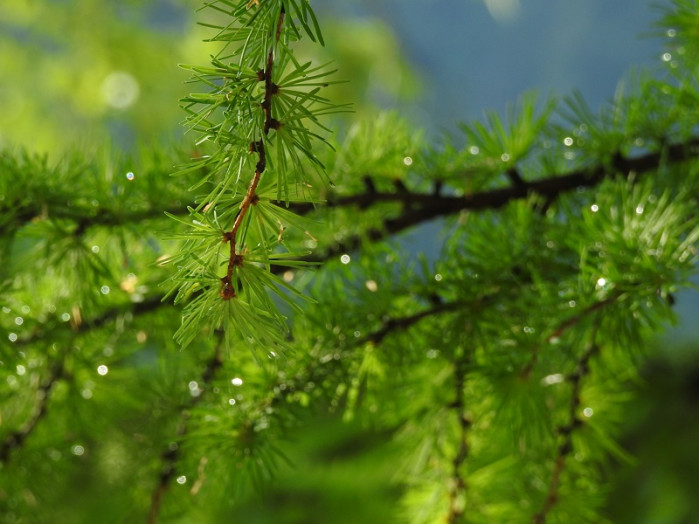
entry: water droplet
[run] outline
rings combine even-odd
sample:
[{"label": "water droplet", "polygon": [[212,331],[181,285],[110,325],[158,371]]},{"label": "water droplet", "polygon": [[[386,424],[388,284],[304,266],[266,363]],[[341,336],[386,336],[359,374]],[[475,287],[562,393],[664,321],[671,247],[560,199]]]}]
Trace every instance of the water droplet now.
[{"label": "water droplet", "polygon": [[97,369],[98,374],[102,376],[105,376],[109,371],[108,366],[104,365],[99,365]]},{"label": "water droplet", "polygon": [[571,300],[568,302],[568,306],[571,308],[577,307],[576,306],[576,302],[575,300]]},{"label": "water droplet", "polygon": [[347,254],[343,254],[340,258],[341,263],[346,265],[347,263],[348,265],[351,260],[350,256]]},{"label": "water droplet", "polygon": [[127,180],[132,181],[135,179],[135,176],[133,172],[129,172],[125,174],[127,175],[126,176]]},{"label": "water droplet", "polygon": [[559,373],[554,373],[556,374],[551,374],[544,377],[543,377],[541,381],[543,385],[547,386],[552,385],[563,382],[564,380],[564,375]]},{"label": "water droplet", "polygon": [[474,155],[478,155],[480,151],[478,146],[477,146],[473,145],[475,146],[470,146],[469,149],[468,148],[470,154]]},{"label": "water droplet", "polygon": [[71,317],[69,313],[66,312],[61,314],[61,319],[62,321],[67,322],[69,321]]},{"label": "water droplet", "polygon": [[81,396],[85,399],[91,399],[93,395],[92,390],[86,388],[81,391]]},{"label": "water droplet", "polygon": [[593,409],[589,407],[586,407],[583,411],[583,415],[586,417],[591,417],[594,413]]},{"label": "water droplet", "polygon": [[368,290],[372,292],[376,292],[378,288],[377,282],[373,280],[369,280],[365,282],[365,285]]},{"label": "water droplet", "polygon": [[120,71],[114,71],[107,76],[102,83],[101,89],[104,102],[109,106],[115,109],[122,110],[126,109],[133,105],[139,97],[140,91],[140,87],[138,82],[134,76],[126,72]]},{"label": "water droplet", "polygon": [[503,153],[500,158],[501,158],[502,162],[508,162],[510,159],[511,158],[509,154],[507,153]]},{"label": "water droplet", "polygon": [[186,476],[182,475],[178,477],[177,476],[176,482],[181,485],[185,484],[187,481],[187,480]]},{"label": "water droplet", "polygon": [[31,311],[30,307],[26,305],[23,305],[21,309],[22,313],[27,314]]},{"label": "water droplet", "polygon": [[606,279],[602,277],[598,279],[596,283],[597,287],[600,288],[604,287],[607,283]]},{"label": "water droplet", "polygon": [[72,445],[71,452],[76,456],[82,456],[85,452],[85,448],[81,445],[77,444],[73,446]]},{"label": "water droplet", "polygon": [[569,137],[565,137],[563,140],[564,145],[569,147],[573,145],[574,141],[573,138]]},{"label": "water droplet", "polygon": [[438,358],[437,357],[439,353],[439,350],[435,349],[431,349],[426,352],[426,354],[427,358],[432,359]]},{"label": "water droplet", "polygon": [[12,342],[16,342],[18,338],[17,334],[15,333],[11,333],[8,335],[8,339]]},{"label": "water droplet", "polygon": [[100,249],[100,247],[96,245],[93,245],[91,248],[92,253],[96,254],[99,253]]},{"label": "water droplet", "polygon": [[642,214],[644,211],[644,207],[642,205],[638,205],[635,210],[636,214]]},{"label": "water droplet", "polygon": [[666,31],[666,33],[667,37],[672,38],[673,38],[676,36],[677,32],[675,29],[671,28]]},{"label": "water droplet", "polygon": [[236,400],[234,398],[230,398],[228,401],[228,404],[232,406],[236,404]]},{"label": "water droplet", "polygon": [[406,156],[405,158],[404,156],[403,162],[405,166],[409,166],[413,164],[413,160],[410,156]]},{"label": "water droplet", "polygon": [[24,321],[22,317],[16,317],[14,321],[17,326],[22,325]]},{"label": "water droplet", "polygon": [[105,295],[110,293],[110,287],[105,285],[104,285],[100,288],[100,292]]},{"label": "water droplet", "polygon": [[17,375],[21,376],[25,374],[26,373],[26,369],[25,366],[21,365],[17,365],[16,367],[16,371]]},{"label": "water droplet", "polygon": [[242,386],[243,384],[243,380],[241,379],[242,378],[236,377],[231,380],[231,384],[235,386]]},{"label": "water droplet", "polygon": [[591,211],[594,213],[598,212],[599,210],[599,206],[596,204],[592,204],[590,207]]},{"label": "water droplet", "polygon": [[668,62],[672,60],[672,56],[670,53],[666,52],[664,53],[663,53],[661,57],[664,62]]},{"label": "water droplet", "polygon": [[435,281],[439,282],[442,281],[443,277],[441,274],[437,273],[434,277]]}]

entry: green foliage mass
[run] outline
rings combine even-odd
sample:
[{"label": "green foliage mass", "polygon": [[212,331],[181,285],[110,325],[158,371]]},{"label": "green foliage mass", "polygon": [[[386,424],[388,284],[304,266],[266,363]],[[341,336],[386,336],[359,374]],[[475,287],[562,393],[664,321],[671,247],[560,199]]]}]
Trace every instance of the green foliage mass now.
[{"label": "green foliage mass", "polygon": [[[307,0],[207,1],[198,15],[212,52],[208,64],[187,66],[194,89],[180,99],[188,132],[180,146],[123,154],[74,151],[56,160],[37,152],[4,148],[0,156],[0,522],[397,522],[500,523],[654,522],[689,522],[699,518],[690,488],[671,467],[645,480],[659,502],[637,501],[634,512],[621,508],[640,466],[666,439],[622,440],[623,426],[647,427],[629,414],[652,351],[652,337],[675,319],[675,296],[696,279],[699,235],[699,138],[696,126],[699,95],[699,2],[675,0],[664,9],[657,29],[665,37],[664,68],[630,76],[610,103],[594,112],[577,93],[556,101],[526,94],[504,111],[460,126],[461,135],[431,141],[396,114],[359,115],[349,124],[343,69],[314,60],[344,45],[330,40]],[[443,246],[439,253],[414,254],[407,231],[430,222]],[[163,73],[172,63],[156,50],[150,59],[166,93],[180,89],[177,76]],[[39,14],[23,2],[2,23],[20,26]],[[146,34],[133,20],[123,21],[132,38],[172,40]],[[677,450],[691,449],[696,423],[677,439]],[[155,111],[141,124],[157,126],[159,101],[140,100]],[[682,472],[692,479],[699,466],[688,459]],[[673,487],[652,486],[658,477]]]}]

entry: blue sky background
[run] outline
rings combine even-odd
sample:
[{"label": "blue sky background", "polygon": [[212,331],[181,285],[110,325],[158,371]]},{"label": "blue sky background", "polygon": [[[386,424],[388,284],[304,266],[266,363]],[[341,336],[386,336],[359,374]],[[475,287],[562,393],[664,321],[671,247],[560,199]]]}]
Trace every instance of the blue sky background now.
[{"label": "blue sky background", "polygon": [[[646,2],[635,0],[590,0],[571,2],[548,0],[357,0],[330,0],[316,6],[321,16],[353,16],[362,18],[377,17],[392,27],[409,62],[414,66],[424,85],[423,96],[407,108],[411,117],[433,129],[453,129],[455,122],[480,118],[484,109],[500,109],[527,90],[536,90],[542,95],[555,94],[560,97],[578,89],[594,109],[613,96],[621,77],[633,66],[660,66],[660,43],[658,39],[646,37],[659,13]],[[507,15],[506,6],[516,6]]]}]

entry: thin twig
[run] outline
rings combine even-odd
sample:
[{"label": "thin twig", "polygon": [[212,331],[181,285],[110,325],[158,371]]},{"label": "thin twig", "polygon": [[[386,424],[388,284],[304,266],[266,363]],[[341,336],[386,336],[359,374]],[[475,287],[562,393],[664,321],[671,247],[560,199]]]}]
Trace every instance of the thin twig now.
[{"label": "thin twig", "polygon": [[[237,235],[242,225],[250,206],[255,204],[257,200],[257,187],[267,166],[266,153],[264,139],[260,139],[250,144],[250,151],[258,153],[258,160],[254,174],[233,224],[232,229],[224,234],[223,241],[230,243],[230,253],[225,276],[221,278],[221,286],[220,295],[224,300],[228,300],[236,296],[233,276],[235,268],[243,265],[243,254],[238,252]],[[275,49],[281,37],[285,14],[285,10],[282,6],[276,25],[274,42],[268,52],[265,69],[258,72],[259,81],[264,81],[265,89],[264,99],[261,105],[265,115],[263,133],[266,137],[271,129],[278,129],[280,124],[272,115],[272,98],[278,91],[278,87],[273,81]]]},{"label": "thin twig", "polygon": [[465,302],[450,302],[438,304],[431,308],[403,317],[391,317],[384,319],[380,328],[364,337],[357,342],[360,344],[370,342],[376,345],[380,344],[386,336],[396,331],[404,331],[411,327],[422,319],[442,313],[447,312],[455,311],[465,306]]},{"label": "thin twig", "polygon": [[217,371],[222,365],[222,349],[224,337],[219,332],[219,339],[215,347],[214,353],[208,361],[199,381],[197,394],[192,396],[187,405],[181,409],[180,419],[176,433],[176,441],[171,442],[161,454],[163,462],[158,482],[151,496],[151,502],[148,515],[148,524],[156,524],[158,520],[163,498],[175,477],[178,463],[180,458],[180,442],[188,432],[189,411],[199,403],[213,380]]},{"label": "thin twig", "polygon": [[0,445],[0,463],[8,464],[12,451],[21,447],[26,440],[32,433],[40,422],[47,414],[51,391],[59,380],[64,377],[63,355],[54,361],[51,367],[49,374],[43,382],[36,393],[37,400],[37,404],[32,415],[22,428],[9,434]]},{"label": "thin twig", "polygon": [[469,354],[465,354],[456,360],[454,373],[455,400],[450,406],[457,414],[459,426],[459,447],[452,461],[451,485],[449,491],[449,507],[446,520],[448,524],[457,524],[465,511],[464,500],[467,487],[466,480],[461,470],[468,456],[469,448],[467,437],[471,424],[465,410],[465,383],[468,366],[470,362]]},{"label": "thin twig", "polygon": [[[566,332],[577,325],[590,315],[607,307],[615,303],[623,294],[616,292],[605,299],[591,304],[578,313],[564,320],[546,337],[545,342],[549,344],[562,336]],[[532,371],[538,362],[540,346],[536,345],[533,349],[529,362],[522,372],[522,376],[528,376]]]},{"label": "thin twig", "polygon": [[593,333],[593,340],[580,357],[578,358],[575,371],[567,379],[572,387],[567,424],[558,427],[558,432],[563,440],[557,449],[547,494],[542,507],[532,518],[532,524],[545,524],[546,518],[558,501],[561,476],[564,470],[567,458],[573,451],[573,432],[584,423],[577,414],[581,403],[582,380],[590,375],[590,368],[589,364],[592,357],[598,353],[600,349],[594,342],[595,337]]}]

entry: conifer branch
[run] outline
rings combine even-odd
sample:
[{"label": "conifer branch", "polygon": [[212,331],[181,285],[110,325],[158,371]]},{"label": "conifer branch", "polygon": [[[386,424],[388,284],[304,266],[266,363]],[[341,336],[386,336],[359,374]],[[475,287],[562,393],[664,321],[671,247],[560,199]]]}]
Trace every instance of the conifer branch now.
[{"label": "conifer branch", "polygon": [[[549,121],[554,103],[541,110],[531,95],[501,118],[488,112],[485,123],[463,126],[467,148],[451,142],[423,149],[418,134],[403,123],[380,119],[349,131],[343,147],[326,158],[338,186],[311,195],[327,175],[317,148],[331,132],[320,120],[343,109],[322,96],[330,71],[299,59],[293,48],[302,38],[324,43],[309,0],[204,0],[212,41],[224,44],[207,66],[187,66],[202,89],[181,99],[198,146],[174,185],[156,165],[140,185],[131,172],[116,179],[112,169],[76,158],[53,167],[42,157],[0,151],[0,311],[2,374],[10,388],[0,403],[6,426],[0,440],[0,512],[11,521],[49,521],[58,514],[86,522],[130,519],[136,506],[150,524],[168,519],[176,505],[181,520],[211,520],[255,501],[230,499],[227,479],[244,475],[260,488],[285,456],[314,456],[335,432],[294,443],[285,437],[317,430],[312,423],[323,408],[360,409],[366,420],[401,439],[369,454],[353,445],[351,451],[381,462],[365,480],[379,488],[398,453],[414,446],[414,466],[396,479],[405,489],[377,494],[405,500],[411,520],[444,522],[598,520],[600,461],[614,448],[614,410],[592,408],[615,387],[631,392],[622,370],[637,364],[631,353],[672,315],[673,295],[695,277],[699,234],[696,193],[699,146],[694,108],[699,92],[694,78],[699,36],[691,31],[696,1],[669,0],[674,6],[663,22],[668,39],[669,76],[633,79],[633,88],[596,116],[575,96],[559,114],[566,124]],[[393,236],[437,218],[450,231],[436,263],[440,279],[425,262],[424,277],[396,274],[397,266],[370,249],[345,269],[329,264],[315,277],[306,273],[308,265],[372,245],[380,249]],[[116,292],[115,273],[133,270],[149,288],[162,269],[153,266],[154,230],[176,230],[167,293],[183,311],[175,310],[159,296],[136,294],[136,278]],[[150,408],[161,401],[153,357],[163,358],[195,379],[154,418]],[[93,366],[96,358],[119,358],[119,369],[109,370],[135,386],[141,402],[125,402],[132,394],[96,385]],[[257,354],[240,358],[242,378],[222,383],[228,344],[239,342]],[[169,359],[166,338],[177,328],[175,340],[183,346],[212,334],[204,355]],[[93,476],[89,493],[108,496],[104,504],[75,504],[75,487],[107,463],[110,474]],[[304,320],[301,287],[319,291],[321,302]],[[67,435],[59,411],[82,413],[99,409],[99,420],[78,416]],[[326,495],[356,487],[337,474],[330,485],[312,486]],[[146,494],[128,485],[145,474],[151,481]],[[362,448],[372,445],[365,426],[357,425]],[[187,473],[189,497],[174,492]],[[376,292],[376,282],[392,282],[393,292]],[[475,433],[471,412],[487,415]],[[351,287],[364,276],[370,294]],[[221,464],[205,472],[214,452]],[[62,482],[44,478],[49,468]],[[605,374],[597,377],[603,350]],[[489,465],[474,472],[471,461]],[[473,456],[485,441],[484,457]],[[341,510],[332,497],[326,508]],[[269,365],[252,363],[260,355]]]},{"label": "conifer branch", "polygon": [[65,376],[63,357],[58,357],[51,366],[49,374],[44,380],[36,393],[37,402],[32,415],[22,427],[22,428],[9,434],[0,445],[0,464],[6,464],[10,461],[11,453],[15,450],[22,447],[27,438],[31,435],[41,421],[47,415],[51,392],[56,384]]},{"label": "conifer branch", "polygon": [[550,343],[556,339],[561,337],[565,332],[579,324],[582,320],[591,314],[596,312],[614,303],[621,298],[622,294],[618,292],[613,294],[605,299],[595,302],[582,310],[581,312],[566,319],[546,338],[546,342]]},{"label": "conifer branch", "polygon": [[470,357],[465,354],[457,358],[454,365],[454,378],[455,400],[450,406],[454,411],[458,421],[458,429],[459,433],[457,450],[451,462],[452,470],[449,489],[449,503],[446,521],[450,524],[457,524],[463,516],[465,508],[465,496],[467,485],[465,477],[461,469],[468,456],[469,448],[467,436],[472,423],[466,413],[465,404],[465,383]]},{"label": "conifer branch", "polygon": [[[80,323],[71,326],[71,333],[76,334],[81,334],[86,333],[92,330],[101,328],[108,324],[112,321],[128,313],[137,316],[155,311],[164,308],[172,308],[172,305],[164,302],[162,295],[152,295],[145,298],[140,302],[130,302],[124,305],[111,308],[92,318],[86,319]],[[29,336],[17,339],[13,344],[14,347],[25,347],[45,339],[52,339],[56,337],[56,332],[66,329],[66,322],[57,322],[48,328],[43,327],[35,331]]]},{"label": "conifer branch", "polygon": [[[83,233],[94,227],[109,227],[120,226],[134,223],[138,224],[148,220],[162,219],[164,214],[179,215],[185,214],[180,206],[167,208],[161,206],[135,211],[118,211],[105,207],[101,207],[89,209],[69,208],[58,207],[54,208],[49,205],[42,207],[33,204],[22,208],[18,213],[14,214],[15,222],[0,226],[0,235],[8,234],[12,228],[20,227],[24,224],[35,222],[39,220],[49,220],[53,219],[73,221],[76,225],[76,229]],[[0,213],[10,212],[0,207]]]},{"label": "conifer branch", "polygon": [[390,317],[383,319],[381,327],[373,332],[360,339],[358,344],[371,343],[378,346],[389,334],[398,331],[405,331],[425,318],[448,312],[453,312],[458,310],[467,305],[462,302],[450,302],[448,303],[440,303],[431,308],[423,310],[413,314],[401,317]]},{"label": "conifer branch", "polygon": [[[233,224],[232,229],[224,234],[224,242],[230,243],[230,253],[225,276],[221,278],[221,288],[220,295],[224,300],[228,300],[236,296],[233,280],[234,268],[243,264],[243,254],[237,252],[236,238],[245,217],[251,205],[255,204],[258,199],[256,191],[267,164],[264,137],[250,144],[250,151],[258,153],[258,160],[254,174]],[[275,49],[280,39],[285,16],[285,9],[282,5],[276,26],[274,41],[268,52],[265,69],[257,72],[258,79],[264,82],[264,97],[261,107],[264,112],[264,118],[263,133],[265,137],[269,134],[270,129],[277,129],[281,123],[272,116],[272,98],[278,91],[278,87],[273,81]]]},{"label": "conifer branch", "polygon": [[[400,202],[406,205],[397,217],[384,219],[381,225],[333,246],[324,253],[307,255],[303,260],[315,263],[320,263],[339,255],[359,248],[363,239],[376,242],[414,226],[437,218],[451,215],[464,211],[477,211],[499,209],[513,201],[525,198],[530,194],[536,194],[551,202],[561,195],[575,191],[579,188],[591,188],[600,184],[603,180],[623,174],[633,173],[639,177],[658,168],[664,163],[679,163],[699,157],[699,137],[684,142],[670,145],[662,152],[650,153],[636,157],[619,157],[613,170],[600,166],[576,171],[562,175],[554,175],[526,183],[528,191],[523,192],[521,186],[512,186],[460,196],[454,196],[412,192],[408,190],[397,192],[382,192],[372,191],[338,198],[327,203],[327,207],[354,205],[364,209],[380,202]],[[303,204],[301,209],[307,209],[311,206]]]},{"label": "conifer branch", "polygon": [[[406,207],[401,220],[399,216],[394,219],[405,226],[401,227],[388,221],[389,233],[394,234],[408,227],[443,216],[453,215],[461,211],[475,211],[500,208],[512,201],[524,198],[529,193],[539,194],[551,203],[560,195],[584,187],[590,188],[620,173],[645,174],[658,168],[664,163],[672,165],[699,157],[699,136],[683,142],[667,145],[664,151],[647,153],[637,157],[616,156],[612,170],[600,165],[563,174],[555,173],[522,185],[514,183],[509,187],[483,191],[462,196],[444,195],[440,191],[424,192],[411,191],[404,186],[402,191],[389,192],[377,190],[370,173],[363,177],[367,191],[350,195],[330,195],[320,208],[337,208],[353,206],[365,209],[384,202],[402,203]],[[94,227],[123,225],[161,218],[165,214],[180,217],[189,213],[180,207],[162,208],[150,208],[138,211],[117,211],[107,208],[100,208],[83,211],[76,208],[42,206],[30,202],[17,207],[0,206],[0,212],[11,213],[15,221],[0,225],[0,234],[8,234],[10,230],[40,218],[71,220],[81,224],[80,229],[85,231]],[[289,202],[288,209],[298,215],[305,215],[318,209],[317,203]],[[383,238],[386,234],[380,235],[381,228],[377,228],[375,233],[371,233],[371,239]],[[262,140],[249,145],[251,152],[257,152]],[[280,124],[270,117],[265,119],[265,127],[269,121],[270,128]],[[248,199],[246,207],[256,204],[254,195]],[[271,200],[272,205],[287,205],[281,200]],[[278,87],[272,83],[269,91],[274,94]],[[426,177],[432,177],[431,173],[425,173]],[[340,253],[348,249],[338,248]],[[223,241],[231,235],[229,231]],[[522,193],[522,187],[528,190]]]},{"label": "conifer branch", "polygon": [[[560,338],[563,334],[577,325],[590,315],[616,303],[622,297],[623,293],[617,292],[604,299],[591,304],[578,313],[569,317],[561,322],[545,339],[545,343],[549,344]],[[535,346],[529,362],[522,372],[522,376],[528,376],[534,368],[538,362],[539,356],[539,346]]]},{"label": "conifer branch", "polygon": [[224,337],[222,333],[219,333],[219,339],[215,346],[214,352],[208,361],[197,385],[196,394],[192,395],[188,403],[180,411],[180,418],[176,432],[176,439],[169,444],[161,454],[161,458],[163,462],[159,476],[158,482],[151,495],[151,502],[148,514],[148,524],[156,524],[158,521],[163,498],[176,475],[178,463],[180,459],[181,451],[180,446],[188,431],[188,423],[191,409],[197,406],[210,387],[217,372],[223,365],[222,356],[222,349]]},{"label": "conifer branch", "polygon": [[[573,432],[583,425],[583,420],[577,415],[582,401],[581,399],[582,381],[590,375],[590,360],[599,353],[600,347],[594,343],[595,336],[593,332],[592,339],[594,339],[577,360],[575,371],[566,378],[572,388],[568,411],[568,423],[557,428],[558,434],[563,438],[557,449],[547,493],[541,509],[532,517],[532,524],[545,524],[547,517],[558,501],[562,474],[565,468],[567,458],[574,451],[573,444]],[[593,331],[597,330],[595,325]]]}]

